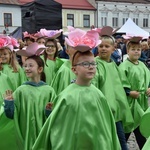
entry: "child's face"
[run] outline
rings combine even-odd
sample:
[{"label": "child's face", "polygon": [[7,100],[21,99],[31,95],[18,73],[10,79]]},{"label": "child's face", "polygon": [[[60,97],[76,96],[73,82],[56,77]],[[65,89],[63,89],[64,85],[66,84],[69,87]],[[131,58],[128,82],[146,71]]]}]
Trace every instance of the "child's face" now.
[{"label": "child's face", "polygon": [[46,39],[42,38],[38,40],[37,43],[40,44],[44,44],[45,46],[45,40]]},{"label": "child's face", "polygon": [[53,42],[52,41],[48,41],[50,42],[47,42],[46,47],[47,47],[46,51],[47,55],[49,55],[54,56],[56,52],[56,48]]},{"label": "child's face", "polygon": [[74,65],[76,66],[72,68],[73,72],[77,75],[77,79],[81,80],[82,81],[88,82],[92,79],[93,79],[94,76],[96,72],[96,63],[94,59],[94,56],[81,56],[83,57],[79,57],[78,60],[78,62]]},{"label": "child's face", "polygon": [[114,45],[112,45],[112,43],[110,41],[106,40],[102,40],[101,44],[98,46],[99,57],[103,60],[108,61],[109,63],[111,55],[114,50]]},{"label": "child's face", "polygon": [[10,56],[11,58],[9,50],[5,49],[4,50],[0,50],[0,57],[3,65],[4,64],[9,64],[10,62]]},{"label": "child's face", "polygon": [[134,45],[132,46],[127,50],[129,58],[131,61],[135,62],[140,58],[141,54],[141,49],[139,45]]},{"label": "child's face", "polygon": [[27,59],[25,62],[24,67],[25,72],[27,77],[34,81],[35,78],[40,78],[41,73],[43,70],[43,68],[42,67],[38,67],[38,65],[35,60],[31,59]]}]

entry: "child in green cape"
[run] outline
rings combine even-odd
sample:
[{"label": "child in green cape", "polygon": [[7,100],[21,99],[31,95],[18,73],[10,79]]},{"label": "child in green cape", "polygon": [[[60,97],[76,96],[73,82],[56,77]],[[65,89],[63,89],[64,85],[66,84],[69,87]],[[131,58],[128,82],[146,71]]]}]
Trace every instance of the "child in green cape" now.
[{"label": "child in green cape", "polygon": [[48,102],[52,101],[55,97],[55,93],[52,87],[51,87],[44,82],[45,80],[45,75],[43,71],[44,69],[44,63],[40,56],[33,55],[28,57],[25,62],[24,67],[26,75],[29,79],[30,80],[26,82],[15,90],[14,94],[13,92],[9,90],[6,91],[5,96],[5,112],[7,117],[14,119],[15,123],[16,138],[14,139],[17,144],[19,150],[30,150],[33,145],[46,119],[45,112],[45,107]]},{"label": "child in green cape", "polygon": [[[148,107],[148,97],[150,94],[150,86],[149,88],[150,82],[150,72],[143,62],[142,62],[138,60],[141,54],[141,47],[140,40],[143,38],[139,37],[134,37],[130,39],[131,40],[127,43],[127,47],[128,59],[123,62],[119,67],[121,74],[122,81],[127,97],[128,101],[132,114],[134,121],[134,131],[133,131],[136,137],[136,139],[140,149],[142,149],[143,146],[146,140],[140,133],[139,130],[139,126],[142,115],[143,117],[144,112]],[[130,135],[130,133],[126,134],[126,136],[127,140]]]},{"label": "child in green cape", "polygon": [[111,112],[106,100],[104,96],[95,86],[90,83],[95,74],[96,70],[96,63],[94,59],[94,55],[89,51],[85,52],[81,52],[77,51],[74,55],[72,62],[72,70],[76,76],[76,81],[70,85],[64,90],[60,93],[54,101],[54,107],[50,115],[42,129],[33,147],[33,150],[41,149],[44,150],[48,149],[51,150],[60,150],[58,149],[73,150],[71,149],[77,150],[81,149],[92,150],[106,149],[110,150],[121,150],[118,138],[116,132],[114,120]]},{"label": "child in green cape", "polygon": [[113,37],[109,34],[108,36],[106,32],[105,35],[102,28],[101,33],[102,31],[101,36],[100,38],[102,42],[99,44],[98,49],[99,55],[96,59],[97,65],[97,72],[92,82],[99,90],[101,90],[104,95],[105,96],[108,103],[114,116],[115,122],[116,122],[117,132],[120,142],[122,149],[123,150],[128,150],[124,132],[129,132],[133,130],[133,120],[132,116],[123,86],[122,85],[118,67],[115,63],[111,58],[111,55],[114,50],[115,46],[115,41]]}]

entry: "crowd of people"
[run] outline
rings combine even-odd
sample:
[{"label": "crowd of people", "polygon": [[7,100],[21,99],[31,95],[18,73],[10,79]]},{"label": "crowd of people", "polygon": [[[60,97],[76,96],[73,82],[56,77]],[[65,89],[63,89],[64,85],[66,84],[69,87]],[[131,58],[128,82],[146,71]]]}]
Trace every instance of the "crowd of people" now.
[{"label": "crowd of people", "polygon": [[149,111],[148,98],[150,94],[150,37],[145,38],[128,34],[124,35],[116,35],[110,32],[111,27],[106,26],[100,29],[93,29],[89,31],[85,31],[80,29],[71,27],[67,36],[60,41],[60,35],[63,30],[50,30],[42,29],[35,34],[23,33],[23,39],[17,39],[4,35],[0,35],[0,142],[0,149],[5,150],[98,150],[129,150],[127,142],[131,132],[134,132],[138,145],[140,149],[148,150],[150,144],[149,133],[145,135],[145,124],[150,122],[146,117]]}]

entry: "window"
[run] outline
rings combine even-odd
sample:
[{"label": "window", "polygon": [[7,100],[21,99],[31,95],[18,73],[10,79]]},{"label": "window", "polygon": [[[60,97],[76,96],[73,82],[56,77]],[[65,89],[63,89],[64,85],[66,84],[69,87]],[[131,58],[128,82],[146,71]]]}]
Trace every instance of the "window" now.
[{"label": "window", "polygon": [[119,14],[118,13],[114,13],[113,15],[112,22],[112,26],[114,27],[118,27],[118,22]]},{"label": "window", "polygon": [[10,13],[4,13],[4,26],[12,26],[12,14]]},{"label": "window", "polygon": [[74,26],[74,14],[67,14],[67,26]]},{"label": "window", "polygon": [[83,15],[83,27],[90,27],[90,15]]},{"label": "window", "polygon": [[144,14],[143,17],[143,27],[148,27],[149,25],[148,26],[148,21],[149,15],[148,14]]},{"label": "window", "polygon": [[148,18],[143,18],[143,27],[148,27]]},{"label": "window", "polygon": [[101,15],[101,25],[102,27],[107,26],[107,13],[106,12],[102,12]]},{"label": "window", "polygon": [[137,14],[133,14],[133,22],[137,25],[138,25],[138,21],[139,15]]},{"label": "window", "polygon": [[124,23],[128,20],[129,16],[129,13],[124,13],[123,16],[123,24],[126,24]]}]

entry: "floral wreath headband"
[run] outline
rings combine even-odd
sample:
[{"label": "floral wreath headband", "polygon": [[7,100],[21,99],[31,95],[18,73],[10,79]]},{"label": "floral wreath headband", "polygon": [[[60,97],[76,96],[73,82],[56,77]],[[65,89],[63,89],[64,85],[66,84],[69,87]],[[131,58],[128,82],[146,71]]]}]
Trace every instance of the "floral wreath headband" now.
[{"label": "floral wreath headband", "polygon": [[45,45],[36,43],[35,41],[34,43],[33,43],[26,47],[22,49],[17,49],[16,52],[18,55],[29,57],[35,55],[39,56],[43,53],[46,48]]},{"label": "floral wreath headband", "polygon": [[36,39],[42,37],[46,38],[55,39],[60,36],[62,31],[64,31],[62,29],[58,30],[52,30],[40,29],[40,31],[37,31],[39,32],[33,34],[29,34],[26,30],[26,32],[23,32],[24,38],[28,37],[31,38]]},{"label": "floral wreath headband", "polygon": [[89,31],[87,31],[87,32],[78,28],[69,27],[70,32],[68,33],[68,37],[65,37],[65,40],[66,44],[74,48],[75,50],[83,52],[88,51],[94,48],[100,44],[101,42],[101,40],[99,40],[99,36],[98,32],[93,30]]},{"label": "floral wreath headband", "polygon": [[12,37],[4,35],[0,35],[0,48],[4,47],[8,47],[12,52],[14,51],[14,47],[19,47],[19,45],[16,39]]}]

